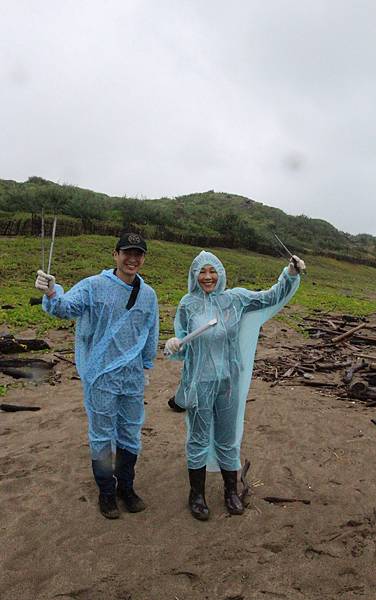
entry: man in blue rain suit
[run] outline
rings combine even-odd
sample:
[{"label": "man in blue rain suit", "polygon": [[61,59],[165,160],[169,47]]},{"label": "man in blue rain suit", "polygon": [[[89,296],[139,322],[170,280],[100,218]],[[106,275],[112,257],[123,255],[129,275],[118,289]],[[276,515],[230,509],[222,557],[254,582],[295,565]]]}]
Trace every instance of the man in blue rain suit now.
[{"label": "man in blue rain suit", "polygon": [[[240,515],[245,511],[237,490],[237,471],[241,468],[240,449],[243,432],[245,404],[252,373],[253,363],[260,327],[286,304],[296,291],[300,282],[299,272],[305,268],[304,261],[294,256],[282,272],[276,284],[267,290],[255,292],[244,288],[226,289],[226,275],[224,267],[220,260],[210,252],[202,251],[192,262],[188,279],[188,293],[181,300],[175,318],[175,337],[167,340],[166,349],[172,358],[184,361],[181,380],[175,396],[176,405],[186,410],[187,434],[186,450],[190,485],[189,504],[192,515],[199,520],[208,520],[209,511],[205,498],[205,486],[206,470],[221,471],[224,482],[224,499],[228,512],[232,515]],[[216,324],[185,345],[181,345],[182,338],[214,320]]]},{"label": "man in blue rain suit", "polygon": [[[127,510],[134,513],[145,509],[145,504],[135,491],[133,486],[136,460],[141,448],[141,428],[144,421],[144,385],[148,383],[147,369],[152,369],[157,350],[158,334],[158,306],[155,291],[143,281],[138,272],[144,263],[147,247],[143,237],[134,233],[126,233],[118,240],[113,254],[116,267],[82,280],[66,293],[61,286],[55,283],[55,277],[38,270],[35,287],[44,292],[43,309],[52,315],[62,318],[77,320],[76,329],[75,354],[77,369],[83,385],[85,407],[88,419],[88,432],[94,477],[99,489],[99,505],[101,513],[106,517],[112,519],[120,517],[115,494],[122,500]],[[115,465],[113,467],[112,450],[116,447]]]}]

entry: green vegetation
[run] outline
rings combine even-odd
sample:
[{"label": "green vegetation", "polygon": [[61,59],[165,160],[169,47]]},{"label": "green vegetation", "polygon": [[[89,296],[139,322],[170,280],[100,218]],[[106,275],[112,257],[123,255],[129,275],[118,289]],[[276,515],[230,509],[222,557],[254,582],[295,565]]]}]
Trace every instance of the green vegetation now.
[{"label": "green vegetation", "polygon": [[62,236],[85,234],[117,235],[122,229],[139,231],[148,238],[199,246],[240,248],[274,256],[280,255],[280,248],[273,235],[275,231],[295,253],[321,255],[357,263],[376,266],[376,237],[365,234],[355,236],[339,231],[324,220],[310,218],[304,215],[290,216],[280,210],[242,196],[211,191],[187,195],[175,198],[143,199],[109,196],[69,185],[59,185],[37,177],[30,177],[27,182],[19,183],[0,179],[0,235],[39,235],[41,230],[41,212],[46,214],[46,231],[50,232],[53,215],[59,213],[57,234]]},{"label": "green vegetation", "polygon": [[7,387],[4,385],[0,385],[0,397],[5,396],[7,391]]},{"label": "green vegetation", "polygon": [[[293,311],[295,320],[317,309],[360,315],[366,315],[376,311],[376,269],[370,266],[353,264],[329,258],[310,256],[307,261],[307,275],[303,277],[302,285],[292,302],[300,308]],[[72,322],[52,319],[38,306],[30,306],[29,299],[40,295],[34,287],[35,274],[40,265],[40,241],[31,237],[0,238],[0,278],[1,282],[0,301],[0,324],[6,323],[11,330],[19,330],[33,325],[41,333],[50,327],[72,327]],[[192,260],[202,248],[161,241],[150,241],[148,255],[141,275],[157,292],[161,308],[161,332],[163,338],[173,331],[172,318],[174,309],[187,290],[187,273]],[[62,237],[56,240],[52,271],[63,286],[68,289],[81,278],[97,273],[112,266],[111,254],[115,241],[114,237],[90,235],[86,236]],[[252,289],[264,289],[273,284],[287,260],[245,251],[217,248],[215,252],[225,264],[228,278],[228,287],[242,286]],[[3,305],[13,305],[13,309],[2,309]]]}]

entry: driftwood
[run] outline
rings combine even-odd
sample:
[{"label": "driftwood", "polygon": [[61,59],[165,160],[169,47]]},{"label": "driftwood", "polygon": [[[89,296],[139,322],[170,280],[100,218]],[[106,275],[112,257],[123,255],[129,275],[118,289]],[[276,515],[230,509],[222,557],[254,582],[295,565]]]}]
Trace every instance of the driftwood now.
[{"label": "driftwood", "polygon": [[366,359],[376,361],[376,355],[370,355],[359,353],[361,354],[357,354],[357,357]]},{"label": "driftwood", "polygon": [[346,322],[351,322],[353,323],[358,322],[363,318],[361,317],[356,316],[352,315],[348,315],[345,314],[341,315],[342,320]]},{"label": "driftwood", "polygon": [[278,371],[276,368],[275,373],[275,380],[271,383],[270,387],[274,387],[279,384],[280,381],[287,378],[291,377],[293,375],[299,364],[299,362],[297,362],[286,370],[281,376],[278,375]]},{"label": "driftwood", "polygon": [[267,496],[262,499],[265,501],[274,504],[282,504],[298,502],[308,505],[311,504],[311,501],[306,499],[293,498],[289,498],[274,496]]},{"label": "driftwood", "polygon": [[[327,390],[328,395],[335,395],[341,398],[356,398],[362,401],[364,406],[376,406],[376,355],[371,353],[376,341],[374,322],[364,318],[354,317],[352,315],[334,316],[321,313],[320,316],[304,317],[303,329],[312,337],[320,337],[322,341],[312,341],[295,348],[290,345],[281,345],[281,355],[256,360],[255,368],[255,376],[261,377],[271,385],[308,386],[321,390]],[[287,356],[282,354],[283,349],[288,351]],[[356,378],[356,372],[361,376]],[[353,381],[355,386],[351,388]]]},{"label": "driftwood", "polygon": [[54,367],[55,363],[54,361],[48,361],[40,359],[0,359],[0,372],[17,379],[23,378],[37,380],[44,380],[48,379],[50,370]]},{"label": "driftwood", "polygon": [[6,354],[21,353],[19,352],[37,351],[46,349],[50,349],[49,344],[43,340],[37,339],[17,339],[12,335],[8,335],[0,337],[0,353]]},{"label": "driftwood", "polygon": [[60,355],[61,354],[55,353],[54,352],[54,356],[58,359],[62,361],[66,362],[74,366],[77,364],[72,360]]},{"label": "driftwood", "polygon": [[368,382],[361,380],[357,380],[350,385],[349,390],[351,396],[361,400],[365,400],[369,398],[376,399],[376,388],[369,386]]},{"label": "driftwood", "polygon": [[368,345],[376,345],[376,338],[374,337],[367,336],[355,335],[353,339],[353,343],[355,344]]},{"label": "driftwood", "polygon": [[363,328],[367,326],[367,324],[366,323],[362,323],[347,331],[347,332],[335,337],[331,340],[331,343],[335,344],[352,336],[358,331]]},{"label": "driftwood", "polygon": [[241,474],[240,479],[243,486],[243,488],[240,494],[240,498],[243,503],[249,493],[250,486],[247,478],[247,474],[250,467],[250,461],[246,458],[241,472]]},{"label": "driftwood", "polygon": [[344,383],[348,384],[349,383],[351,382],[355,373],[363,369],[368,367],[368,364],[363,358],[361,362],[353,365],[348,369],[346,371],[342,379]]},{"label": "driftwood", "polygon": [[43,297],[41,296],[39,297],[31,297],[29,300],[29,304],[32,306],[37,305],[41,305],[42,303]]},{"label": "driftwood", "polygon": [[318,381],[309,379],[305,379],[303,380],[299,380],[295,382],[294,381],[294,385],[307,385],[313,387],[318,387],[337,388],[339,384],[335,383],[322,381]]},{"label": "driftwood", "polygon": [[349,360],[342,362],[316,362],[315,366],[317,371],[330,371],[340,369],[346,367],[351,366],[351,362],[352,361]]},{"label": "driftwood", "polygon": [[333,329],[323,326],[318,325],[316,326],[305,327],[304,329],[313,336],[317,336],[317,334],[326,333],[331,335],[334,334]]},{"label": "driftwood", "polygon": [[40,407],[36,406],[27,406],[8,404],[0,404],[0,410],[1,410],[5,412],[9,412],[30,411],[36,411],[40,410]]},{"label": "driftwood", "polygon": [[363,373],[363,377],[365,377],[367,381],[370,386],[376,387],[376,373],[374,372]]}]

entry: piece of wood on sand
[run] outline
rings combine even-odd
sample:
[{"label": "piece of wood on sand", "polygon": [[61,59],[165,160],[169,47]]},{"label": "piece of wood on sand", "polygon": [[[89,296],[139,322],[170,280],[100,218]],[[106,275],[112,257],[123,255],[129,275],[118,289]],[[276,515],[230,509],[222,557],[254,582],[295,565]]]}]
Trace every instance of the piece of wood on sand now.
[{"label": "piece of wood on sand", "polygon": [[359,330],[367,327],[367,323],[362,323],[347,331],[347,332],[333,338],[332,339],[330,343],[336,344],[354,335]]}]

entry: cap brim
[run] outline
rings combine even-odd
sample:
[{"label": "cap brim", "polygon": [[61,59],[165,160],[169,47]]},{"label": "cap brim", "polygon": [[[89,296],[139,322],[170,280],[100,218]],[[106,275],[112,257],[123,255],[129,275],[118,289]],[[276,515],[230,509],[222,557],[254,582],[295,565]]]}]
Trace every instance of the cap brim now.
[{"label": "cap brim", "polygon": [[137,245],[128,245],[126,246],[122,246],[117,249],[119,250],[136,249],[138,249],[142,251],[144,253],[148,252],[147,251],[146,249],[141,247]]}]

